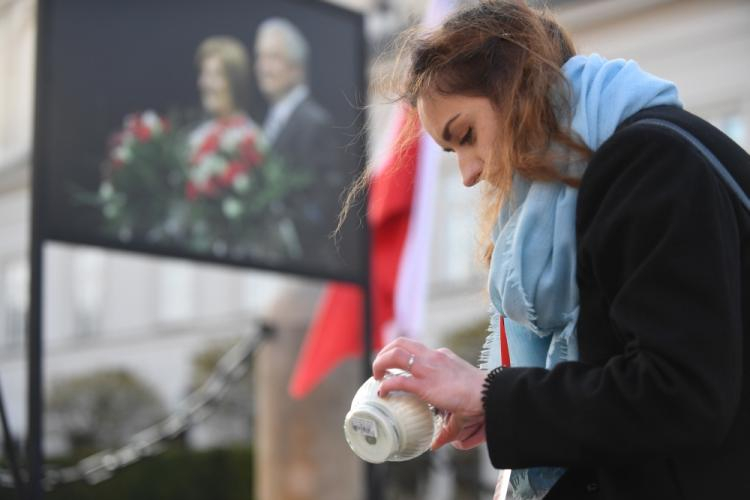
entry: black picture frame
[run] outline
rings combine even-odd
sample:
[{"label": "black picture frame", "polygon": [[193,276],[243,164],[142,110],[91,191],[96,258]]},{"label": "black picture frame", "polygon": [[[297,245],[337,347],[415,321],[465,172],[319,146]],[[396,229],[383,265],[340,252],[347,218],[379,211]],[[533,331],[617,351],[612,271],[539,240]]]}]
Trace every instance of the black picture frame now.
[{"label": "black picture frame", "polygon": [[[328,261],[313,257],[238,255],[230,251],[198,250],[178,240],[153,242],[137,234],[125,239],[104,231],[100,210],[79,200],[98,193],[108,142],[129,113],[152,109],[165,116],[173,110],[195,110],[201,105],[196,85],[195,50],[202,40],[214,35],[227,35],[237,38],[252,51],[255,30],[262,20],[278,16],[290,20],[306,37],[311,47],[308,69],[310,94],[330,113],[342,160],[342,179],[334,189],[314,194],[322,201],[340,206],[342,191],[365,167],[364,115],[361,104],[365,102],[365,46],[362,14],[317,1],[281,0],[132,0],[125,2],[106,0],[43,0],[39,6],[38,58],[33,201],[37,213],[35,229],[42,241],[56,241],[292,274],[307,277],[349,282],[367,286],[367,225],[361,212],[349,217],[337,237],[329,237],[334,225],[330,209],[325,230],[314,233]],[[248,113],[259,125],[268,109],[253,79]],[[314,175],[310,187],[319,183]],[[362,199],[359,208],[367,205]]]}]

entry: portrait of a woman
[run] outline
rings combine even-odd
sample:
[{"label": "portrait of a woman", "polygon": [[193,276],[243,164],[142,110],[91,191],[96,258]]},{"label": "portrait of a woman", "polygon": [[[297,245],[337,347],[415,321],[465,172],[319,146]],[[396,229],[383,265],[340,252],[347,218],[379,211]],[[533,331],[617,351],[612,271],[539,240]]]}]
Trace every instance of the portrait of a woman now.
[{"label": "portrait of a woman", "polygon": [[210,197],[220,196],[222,190],[231,187],[235,182],[244,183],[243,176],[262,161],[258,151],[261,142],[259,126],[247,115],[248,98],[251,81],[251,68],[247,51],[240,40],[226,36],[205,38],[196,51],[197,81],[202,107],[207,119],[189,134],[189,181],[186,187],[187,198]]}]

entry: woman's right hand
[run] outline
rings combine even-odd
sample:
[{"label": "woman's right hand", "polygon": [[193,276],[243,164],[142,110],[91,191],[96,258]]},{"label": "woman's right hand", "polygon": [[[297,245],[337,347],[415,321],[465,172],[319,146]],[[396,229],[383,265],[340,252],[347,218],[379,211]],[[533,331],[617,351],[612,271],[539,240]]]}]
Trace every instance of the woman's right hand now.
[{"label": "woman's right hand", "polygon": [[[379,394],[382,398],[392,391],[404,391],[412,393],[444,413],[444,422],[443,427],[433,443],[432,448],[436,449],[449,442],[462,449],[473,447],[484,441],[484,411],[481,397],[486,373],[475,367],[445,348],[433,350],[418,342],[405,338],[398,338],[384,347],[375,358],[373,365],[373,376],[381,382]],[[411,377],[384,377],[387,370],[393,368],[401,369],[411,373]]]}]

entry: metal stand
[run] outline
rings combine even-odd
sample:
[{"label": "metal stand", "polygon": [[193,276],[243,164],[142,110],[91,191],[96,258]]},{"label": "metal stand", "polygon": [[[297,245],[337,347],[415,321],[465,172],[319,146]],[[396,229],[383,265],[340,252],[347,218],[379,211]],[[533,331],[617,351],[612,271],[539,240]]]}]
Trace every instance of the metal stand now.
[{"label": "metal stand", "polygon": [[[363,339],[364,346],[363,353],[363,381],[368,379],[372,373],[372,358],[374,337],[372,329],[372,320],[373,316],[371,294],[368,283],[364,295],[364,323],[363,330],[364,334]],[[365,469],[366,486],[367,490],[366,495],[367,500],[382,500],[382,483],[379,479],[378,475],[379,466],[365,462],[366,471]]]},{"label": "metal stand", "polygon": [[27,436],[28,492],[28,500],[41,500],[43,496],[42,482],[43,478],[42,416],[43,410],[43,361],[42,302],[43,276],[43,245],[39,236],[39,225],[35,220],[33,224],[30,262],[31,272],[29,317],[27,351],[28,365]]},{"label": "metal stand", "polygon": [[[374,315],[372,305],[372,285],[370,263],[371,234],[368,230],[366,237],[365,251],[366,265],[367,270],[365,283],[363,287],[364,304],[363,347],[363,362],[362,366],[363,374],[363,382],[367,380],[372,374],[372,357],[374,350],[374,342],[373,321]],[[382,500],[383,496],[382,485],[382,465],[378,465],[365,463],[365,472],[366,500]],[[368,202],[365,200],[365,207]]]},{"label": "metal stand", "polygon": [[43,117],[42,100],[43,86],[48,82],[47,71],[42,62],[46,60],[46,48],[44,34],[49,32],[47,9],[40,5],[37,10],[37,39],[34,138],[32,165],[32,195],[30,253],[29,257],[30,275],[30,290],[29,319],[27,341],[28,377],[27,428],[28,500],[41,500],[43,495],[42,483],[43,479],[42,413],[43,409],[43,333],[42,328],[43,257],[44,238],[42,196],[43,179],[39,172],[38,166],[42,156],[41,142]]},{"label": "metal stand", "polygon": [[25,486],[22,479],[16,453],[16,445],[10,430],[8,423],[1,389],[0,390],[0,418],[2,426],[3,439],[6,457],[13,479],[14,486],[17,496],[20,500],[24,499]]}]

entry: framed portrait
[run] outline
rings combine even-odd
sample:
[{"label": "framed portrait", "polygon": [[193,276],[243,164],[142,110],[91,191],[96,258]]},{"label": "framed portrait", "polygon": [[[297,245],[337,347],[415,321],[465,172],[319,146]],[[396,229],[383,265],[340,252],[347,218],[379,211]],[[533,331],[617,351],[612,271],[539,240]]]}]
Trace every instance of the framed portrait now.
[{"label": "framed portrait", "polygon": [[40,22],[34,174],[34,196],[42,238],[360,283],[367,279],[366,224],[355,214],[334,234],[343,194],[364,165],[363,106],[365,95],[363,22],[361,15],[322,2],[282,0],[130,0],[126,2],[94,0],[46,0],[40,3]]}]

